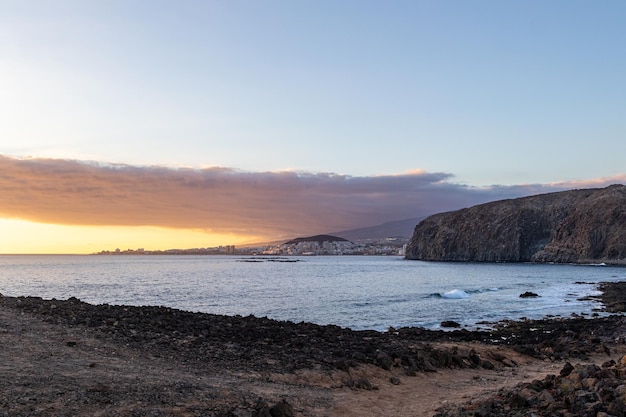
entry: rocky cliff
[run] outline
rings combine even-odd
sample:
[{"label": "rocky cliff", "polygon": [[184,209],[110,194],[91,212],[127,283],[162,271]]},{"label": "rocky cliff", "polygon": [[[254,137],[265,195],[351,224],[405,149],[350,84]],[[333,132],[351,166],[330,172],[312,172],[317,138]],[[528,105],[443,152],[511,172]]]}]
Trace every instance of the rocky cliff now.
[{"label": "rocky cliff", "polygon": [[591,262],[626,263],[626,185],[613,185],[606,188],[567,191],[488,203],[457,211],[433,215],[419,223],[407,248],[406,259],[445,261],[583,263]]}]

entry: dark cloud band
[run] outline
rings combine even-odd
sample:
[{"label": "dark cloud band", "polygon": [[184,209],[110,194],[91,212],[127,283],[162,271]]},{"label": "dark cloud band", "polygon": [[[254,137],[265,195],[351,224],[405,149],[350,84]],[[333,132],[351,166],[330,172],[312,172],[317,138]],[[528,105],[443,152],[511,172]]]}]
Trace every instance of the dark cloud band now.
[{"label": "dark cloud band", "polygon": [[[549,185],[473,187],[453,183],[451,174],[418,172],[399,175],[360,177],[328,173],[280,172],[244,172],[228,168],[214,168],[198,169],[130,166],[55,159],[21,159],[0,155],[0,216],[49,223],[75,225],[115,225],[132,226],[143,225],[204,230],[208,232],[271,236],[318,233],[371,225],[465,207],[488,201],[584,186],[583,183],[562,183]],[[598,187],[617,181],[613,178],[591,182],[591,186]]]}]

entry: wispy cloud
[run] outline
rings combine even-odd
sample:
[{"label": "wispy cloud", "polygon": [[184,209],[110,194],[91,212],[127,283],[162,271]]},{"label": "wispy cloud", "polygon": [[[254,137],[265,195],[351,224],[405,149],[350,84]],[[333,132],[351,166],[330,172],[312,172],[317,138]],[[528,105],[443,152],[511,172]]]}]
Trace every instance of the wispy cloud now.
[{"label": "wispy cloud", "polygon": [[626,183],[626,175],[578,182],[565,182],[543,185],[498,186],[478,188],[454,183],[452,174],[417,171],[396,175],[360,177],[328,173],[284,172],[244,172],[229,168],[216,167],[203,169],[129,166],[56,159],[24,159],[0,156],[0,216],[47,223],[77,225],[155,226],[204,230],[209,232],[281,237],[366,226],[456,209],[494,200],[574,188],[599,187],[617,182]]}]

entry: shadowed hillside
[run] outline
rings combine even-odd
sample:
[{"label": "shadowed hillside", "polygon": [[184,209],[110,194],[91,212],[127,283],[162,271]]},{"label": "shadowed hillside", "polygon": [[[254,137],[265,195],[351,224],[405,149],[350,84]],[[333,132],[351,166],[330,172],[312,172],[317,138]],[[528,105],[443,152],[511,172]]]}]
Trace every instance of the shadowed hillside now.
[{"label": "shadowed hillside", "polygon": [[582,263],[593,262],[626,263],[626,185],[613,185],[606,188],[567,191],[488,203],[457,211],[432,215],[418,224],[406,252],[406,259],[445,261],[532,262]]},{"label": "shadowed hillside", "polygon": [[389,222],[378,225],[367,227],[336,232],[330,234],[343,237],[351,241],[356,241],[371,240],[389,238],[402,238],[409,239],[415,226],[426,217],[418,217],[404,220]]}]

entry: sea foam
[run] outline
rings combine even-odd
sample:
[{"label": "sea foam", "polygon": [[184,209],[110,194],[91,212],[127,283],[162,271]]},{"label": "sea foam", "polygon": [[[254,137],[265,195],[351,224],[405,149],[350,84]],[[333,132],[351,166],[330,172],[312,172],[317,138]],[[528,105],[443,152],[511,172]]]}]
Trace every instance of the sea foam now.
[{"label": "sea foam", "polygon": [[469,298],[470,296],[467,292],[457,289],[453,289],[455,290],[448,291],[442,294],[441,295],[442,298],[451,299],[462,299]]}]

